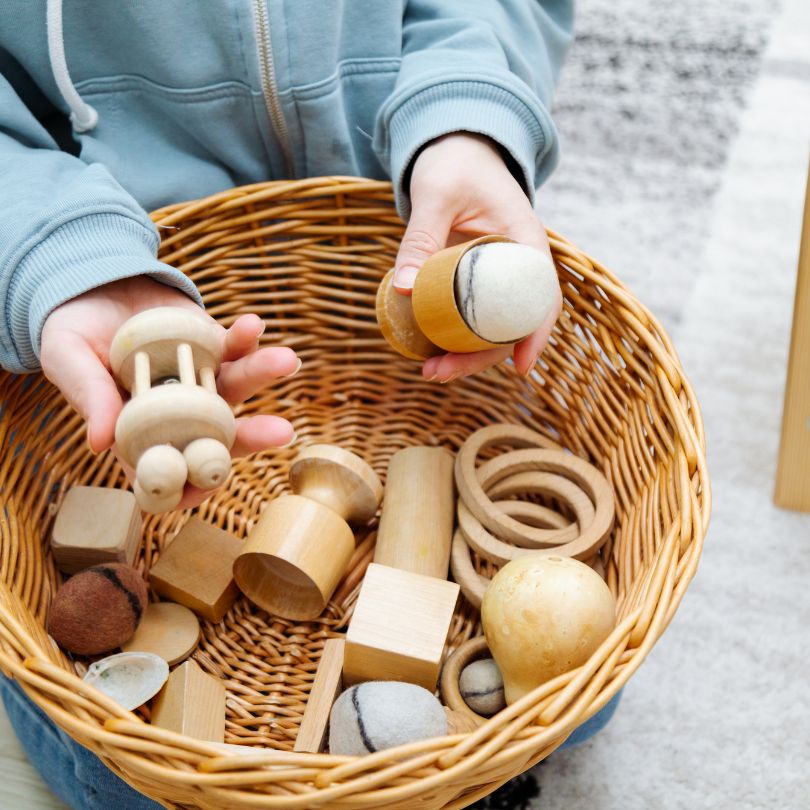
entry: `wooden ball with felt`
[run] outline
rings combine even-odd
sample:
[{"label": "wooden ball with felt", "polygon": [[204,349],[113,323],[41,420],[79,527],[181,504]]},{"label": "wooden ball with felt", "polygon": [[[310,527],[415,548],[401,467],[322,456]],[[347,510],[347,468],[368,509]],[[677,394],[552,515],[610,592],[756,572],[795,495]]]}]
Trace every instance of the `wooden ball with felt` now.
[{"label": "wooden ball with felt", "polygon": [[435,696],[423,687],[403,682],[371,681],[354,686],[342,693],[333,706],[330,717],[329,744],[330,753],[337,755],[358,756],[434,737],[448,734],[448,720],[444,708]]},{"label": "wooden ball with felt", "polygon": [[147,602],[147,590],[145,582],[136,569],[122,563],[95,565],[71,577],[57,593],[52,603],[48,619],[48,632],[61,647],[79,655],[93,655],[109,652],[127,641],[133,635],[139,624]]},{"label": "wooden ball with felt", "polygon": [[506,707],[503,678],[495,661],[491,658],[476,660],[469,664],[463,669],[459,678],[459,688],[461,696],[470,708],[478,714],[487,717],[491,716]]}]

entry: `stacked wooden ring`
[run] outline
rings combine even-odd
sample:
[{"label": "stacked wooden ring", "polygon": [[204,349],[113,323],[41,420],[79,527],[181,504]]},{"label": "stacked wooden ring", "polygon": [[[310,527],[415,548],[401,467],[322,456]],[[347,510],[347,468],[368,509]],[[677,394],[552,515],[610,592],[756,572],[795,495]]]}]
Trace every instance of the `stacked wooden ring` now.
[{"label": "stacked wooden ring", "polygon": [[[588,462],[561,449],[557,444],[529,428],[517,425],[494,425],[480,429],[467,439],[456,457],[455,475],[459,496],[457,508],[458,526],[453,540],[451,566],[454,578],[469,601],[478,609],[490,579],[475,571],[470,554],[470,549],[499,566],[528,553],[540,553],[574,558],[590,562],[605,542],[613,526],[615,507],[611,486],[603,474]],[[519,495],[543,495],[567,506],[567,513],[528,501],[510,500]],[[489,447],[507,445],[517,448],[477,465],[478,456]]]}]

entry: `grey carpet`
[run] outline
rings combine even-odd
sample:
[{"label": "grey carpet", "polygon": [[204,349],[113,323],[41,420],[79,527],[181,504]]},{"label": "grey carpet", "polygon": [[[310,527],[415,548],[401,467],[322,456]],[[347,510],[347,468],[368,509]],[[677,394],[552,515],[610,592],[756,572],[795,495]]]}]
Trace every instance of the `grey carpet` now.
[{"label": "grey carpet", "polygon": [[[558,753],[478,807],[568,810],[806,810],[810,807],[810,699],[807,694],[810,630],[810,516],[775,509],[772,496],[810,136],[810,4],[805,0],[787,0],[772,32],[759,65],[746,65],[748,79],[714,111],[733,135],[718,154],[698,171],[669,157],[642,161],[618,203],[600,205],[598,195],[621,176],[594,159],[592,178],[582,166],[563,167],[557,178],[549,222],[575,237],[640,292],[640,297],[666,320],[704,411],[715,508],[699,571],[672,624],[628,686],[616,717],[600,735],[577,749]],[[706,4],[705,15],[739,13],[743,4],[760,24],[768,3]],[[666,178],[672,195],[660,194],[642,175]],[[611,232],[607,225],[632,224],[636,233]],[[618,163],[632,164],[632,148],[627,145]],[[566,228],[557,222],[557,213],[566,213]]]}]

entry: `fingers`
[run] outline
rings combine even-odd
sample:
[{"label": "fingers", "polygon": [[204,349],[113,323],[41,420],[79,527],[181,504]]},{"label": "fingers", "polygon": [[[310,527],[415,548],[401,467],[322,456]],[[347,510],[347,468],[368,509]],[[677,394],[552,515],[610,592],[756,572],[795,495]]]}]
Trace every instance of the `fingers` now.
[{"label": "fingers", "polygon": [[234,457],[246,456],[273,447],[285,447],[292,443],[296,437],[295,430],[289,421],[281,417],[265,415],[258,415],[250,417],[240,417],[237,421],[236,439],[230,453]]},{"label": "fingers", "polygon": [[268,347],[253,352],[223,365],[218,376],[217,385],[220,395],[231,404],[236,404],[244,401],[266,386],[270,381],[295,374],[301,364],[294,351],[286,347]]},{"label": "fingers", "polygon": [[471,375],[503,361],[511,354],[512,346],[510,345],[480,352],[461,354],[452,353],[428,359],[423,366],[423,375],[426,379],[443,383],[450,382],[463,376]]},{"label": "fingers", "polygon": [[109,372],[100,359],[84,339],[74,333],[60,331],[43,335],[41,358],[43,370],[47,378],[58,387],[71,405],[87,423],[87,439],[92,452],[98,453],[110,447],[114,440],[115,424],[123,404],[118,389]]},{"label": "fingers", "polygon": [[449,206],[443,205],[439,195],[426,192],[413,197],[413,210],[396,258],[393,285],[398,292],[405,294],[411,293],[418,272],[425,260],[446,245],[453,219],[453,214]]},{"label": "fingers", "polygon": [[247,314],[239,317],[225,333],[224,341],[223,362],[235,360],[255,350],[259,338],[265,330],[265,323],[257,314]]}]

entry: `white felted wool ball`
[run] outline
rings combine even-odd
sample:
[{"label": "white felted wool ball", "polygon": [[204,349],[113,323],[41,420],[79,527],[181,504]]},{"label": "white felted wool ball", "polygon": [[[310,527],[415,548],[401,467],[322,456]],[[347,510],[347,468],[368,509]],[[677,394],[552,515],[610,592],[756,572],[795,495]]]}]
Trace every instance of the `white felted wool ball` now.
[{"label": "white felted wool ball", "polygon": [[505,242],[493,242],[476,246],[465,253],[459,262],[455,276],[455,298],[462,316],[469,327],[482,339],[497,343],[512,343],[524,338],[536,330],[548,316],[558,299],[559,282],[553,262],[548,254],[530,246]]},{"label": "white felted wool ball", "polygon": [[336,755],[361,755],[429,738],[446,735],[448,731],[447,717],[442,705],[433,694],[422,687],[407,683],[397,682],[371,681],[354,686],[342,693],[333,705],[330,717],[329,752]]},{"label": "white felted wool ball", "polygon": [[488,717],[496,713],[505,707],[504,687],[502,675],[495,661],[490,658],[475,661],[466,666],[459,677],[459,687],[462,698],[473,711],[481,715]]}]

